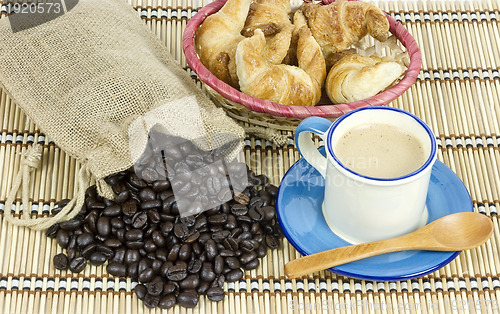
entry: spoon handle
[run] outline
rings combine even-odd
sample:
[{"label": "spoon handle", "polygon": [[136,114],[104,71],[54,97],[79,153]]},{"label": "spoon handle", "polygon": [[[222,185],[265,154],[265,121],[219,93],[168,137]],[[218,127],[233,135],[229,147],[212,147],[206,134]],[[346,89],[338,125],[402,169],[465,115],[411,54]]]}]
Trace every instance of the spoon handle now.
[{"label": "spoon handle", "polygon": [[329,250],[305,256],[289,262],[285,265],[285,274],[291,279],[315,272],[361,259],[385,253],[413,249],[406,240],[402,242],[401,237],[385,240],[342,247]]}]

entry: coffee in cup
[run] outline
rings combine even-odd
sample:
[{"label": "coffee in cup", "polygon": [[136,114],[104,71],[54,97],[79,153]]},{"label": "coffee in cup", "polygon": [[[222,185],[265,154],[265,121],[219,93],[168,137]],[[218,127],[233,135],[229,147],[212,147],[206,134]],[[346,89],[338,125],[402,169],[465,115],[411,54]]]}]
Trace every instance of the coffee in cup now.
[{"label": "coffee in cup", "polygon": [[426,157],[422,144],[416,137],[405,130],[385,123],[372,123],[374,124],[361,125],[348,130],[337,142],[333,148],[333,150],[341,163],[353,171],[365,176],[377,178],[393,178],[400,177],[415,171],[424,164]]}]

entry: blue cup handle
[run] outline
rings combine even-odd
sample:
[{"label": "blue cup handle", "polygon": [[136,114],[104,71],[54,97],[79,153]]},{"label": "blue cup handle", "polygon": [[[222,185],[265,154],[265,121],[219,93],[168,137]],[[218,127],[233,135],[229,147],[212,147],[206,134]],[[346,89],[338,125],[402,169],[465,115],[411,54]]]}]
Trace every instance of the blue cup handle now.
[{"label": "blue cup handle", "polygon": [[310,164],[325,178],[326,177],[327,159],[318,150],[311,139],[311,133],[314,133],[320,136],[326,144],[326,133],[331,126],[332,122],[324,118],[318,117],[310,117],[303,120],[296,129],[295,138],[295,143],[300,154]]}]

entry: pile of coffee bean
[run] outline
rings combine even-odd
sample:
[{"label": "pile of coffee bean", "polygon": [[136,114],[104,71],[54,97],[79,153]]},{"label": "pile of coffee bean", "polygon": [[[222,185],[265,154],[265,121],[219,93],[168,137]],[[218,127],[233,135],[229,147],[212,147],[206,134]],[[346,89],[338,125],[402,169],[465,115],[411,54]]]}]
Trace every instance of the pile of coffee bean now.
[{"label": "pile of coffee bean", "polygon": [[[172,188],[173,183],[159,173],[157,167],[151,167],[151,155],[149,161],[125,171],[116,174],[106,179],[116,194],[115,200],[102,199],[97,193],[95,186],[87,189],[85,203],[81,211],[74,219],[54,225],[47,230],[47,237],[56,238],[58,244],[67,252],[54,255],[53,264],[56,269],[81,272],[87,264],[100,265],[107,263],[106,269],[109,274],[122,277],[127,276],[138,282],[134,289],[137,296],[147,307],[167,309],[177,304],[190,309],[198,304],[199,295],[206,295],[211,301],[221,301],[225,295],[223,288],[224,281],[233,282],[241,280],[244,276],[244,271],[259,268],[259,259],[267,255],[267,248],[276,249],[282,234],[276,219],[275,202],[278,187],[269,184],[267,176],[257,175],[241,163],[232,163],[227,167],[241,167],[247,176],[247,185],[243,192],[233,195],[230,200],[210,209],[191,216],[181,216]],[[181,160],[194,160],[189,149],[179,151]],[[51,213],[56,215],[68,202],[64,199]],[[209,183],[216,190],[220,190],[213,180]],[[159,162],[166,157],[163,153],[160,158],[155,157]],[[207,158],[213,161],[213,156]]]}]

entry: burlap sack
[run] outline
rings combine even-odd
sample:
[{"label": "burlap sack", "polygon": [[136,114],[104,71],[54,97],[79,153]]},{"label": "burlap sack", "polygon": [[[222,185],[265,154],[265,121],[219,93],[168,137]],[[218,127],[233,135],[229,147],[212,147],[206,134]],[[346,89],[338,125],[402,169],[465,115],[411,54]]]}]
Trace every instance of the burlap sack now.
[{"label": "burlap sack", "polygon": [[25,153],[21,162],[21,168],[5,206],[5,216],[10,222],[43,230],[56,222],[72,218],[83,205],[85,188],[95,181],[101,194],[106,197],[112,197],[110,189],[102,179],[106,176],[131,167],[137,155],[145,146],[149,129],[158,124],[165,132],[191,140],[208,150],[223,145],[228,138],[223,134],[232,134],[243,140],[244,131],[222,111],[216,107],[196,85],[160,42],[147,28],[133,9],[122,0],[80,0],[72,10],[52,20],[37,26],[18,31],[12,29],[8,18],[0,19],[0,83],[31,119],[62,149],[81,162],[78,195],[55,217],[29,219],[27,190],[23,192],[24,218],[16,219],[11,216],[10,210],[17,191],[23,182],[23,190],[28,189],[29,173],[37,164],[37,151]]}]

